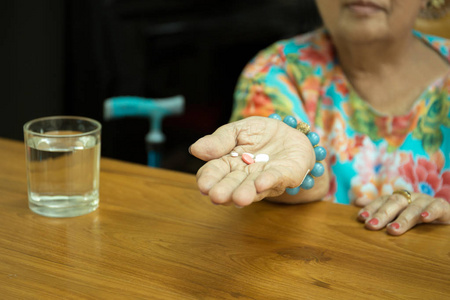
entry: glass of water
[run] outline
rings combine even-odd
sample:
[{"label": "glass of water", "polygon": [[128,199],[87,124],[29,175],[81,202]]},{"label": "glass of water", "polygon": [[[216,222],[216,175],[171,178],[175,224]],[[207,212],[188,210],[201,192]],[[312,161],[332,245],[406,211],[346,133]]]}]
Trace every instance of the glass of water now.
[{"label": "glass of water", "polygon": [[35,213],[50,217],[71,217],[83,215],[96,210],[99,204],[99,177],[101,133],[101,125],[98,121],[84,117],[68,116],[54,116],[31,120],[24,125],[24,138],[26,149],[26,154],[29,208]]}]

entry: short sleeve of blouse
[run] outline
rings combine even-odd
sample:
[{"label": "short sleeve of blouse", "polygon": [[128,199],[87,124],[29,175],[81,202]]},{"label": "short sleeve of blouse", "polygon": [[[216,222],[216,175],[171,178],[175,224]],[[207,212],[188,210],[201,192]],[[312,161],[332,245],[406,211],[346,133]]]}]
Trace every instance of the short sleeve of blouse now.
[{"label": "short sleeve of blouse", "polygon": [[238,81],[234,96],[234,105],[230,121],[234,121],[251,116],[267,116],[275,112],[282,116],[293,115],[303,121],[313,125],[315,114],[314,110],[320,98],[321,85],[325,79],[327,71],[332,68],[334,62],[333,51],[328,35],[323,28],[318,30],[289,39],[280,41],[258,53],[245,67]]},{"label": "short sleeve of blouse", "polygon": [[234,104],[232,114],[230,121],[234,121],[251,116],[268,116],[273,113],[277,113],[282,116],[293,115],[304,121],[308,120],[302,103],[300,94],[295,81],[291,74],[288,74],[286,58],[284,51],[286,46],[286,42],[279,42],[258,53],[256,57],[251,60],[244,69],[238,81],[234,95]]}]

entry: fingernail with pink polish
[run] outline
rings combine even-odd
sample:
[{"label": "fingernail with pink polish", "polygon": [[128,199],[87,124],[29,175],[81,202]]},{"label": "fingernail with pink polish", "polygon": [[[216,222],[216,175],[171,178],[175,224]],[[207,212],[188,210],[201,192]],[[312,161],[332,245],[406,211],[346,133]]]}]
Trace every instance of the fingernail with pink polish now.
[{"label": "fingernail with pink polish", "polygon": [[422,212],[421,215],[424,219],[425,218],[429,216],[429,213],[425,211],[426,212]]},{"label": "fingernail with pink polish", "polygon": [[378,225],[379,222],[378,219],[374,218],[372,218],[368,223],[372,225]]},{"label": "fingernail with pink polish", "polygon": [[392,228],[397,230],[398,228],[399,230],[400,225],[399,224],[395,222],[396,223],[392,223],[388,226],[392,227]]},{"label": "fingernail with pink polish", "polygon": [[365,218],[369,217],[369,212],[365,211],[361,213],[360,216],[363,216],[361,217]]}]

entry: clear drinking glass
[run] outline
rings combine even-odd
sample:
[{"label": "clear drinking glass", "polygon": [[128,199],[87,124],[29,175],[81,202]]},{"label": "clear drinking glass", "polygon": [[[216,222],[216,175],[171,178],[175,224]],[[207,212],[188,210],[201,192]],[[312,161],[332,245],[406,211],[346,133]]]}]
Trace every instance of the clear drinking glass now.
[{"label": "clear drinking glass", "polygon": [[101,132],[101,125],[98,121],[84,117],[70,116],[54,116],[31,120],[24,125],[24,138],[26,149],[26,155],[29,208],[35,213],[50,217],[71,217],[83,215],[96,210],[99,204],[99,179]]}]

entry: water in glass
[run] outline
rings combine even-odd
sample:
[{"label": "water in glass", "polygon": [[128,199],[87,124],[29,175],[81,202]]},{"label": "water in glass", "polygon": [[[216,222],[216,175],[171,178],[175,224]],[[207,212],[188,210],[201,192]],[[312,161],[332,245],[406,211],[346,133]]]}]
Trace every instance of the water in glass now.
[{"label": "water in glass", "polygon": [[[52,217],[69,217],[82,215],[95,210],[99,203],[99,163],[100,140],[92,136],[76,136],[72,138],[44,137],[32,137],[27,142],[28,169],[29,183],[28,191],[29,195],[29,206],[31,210],[39,214]],[[68,131],[60,134],[68,134]]]}]

